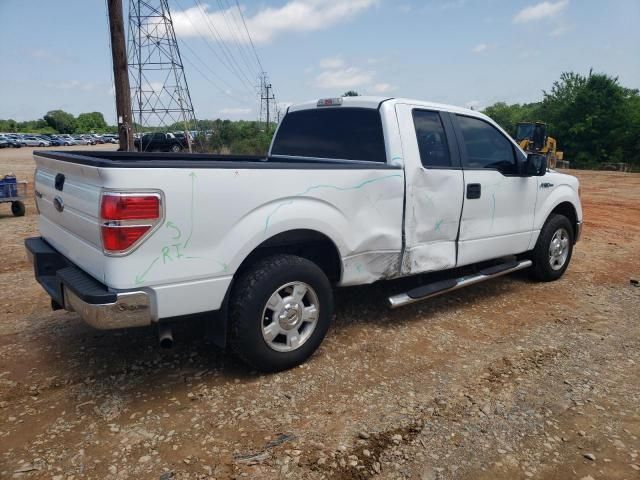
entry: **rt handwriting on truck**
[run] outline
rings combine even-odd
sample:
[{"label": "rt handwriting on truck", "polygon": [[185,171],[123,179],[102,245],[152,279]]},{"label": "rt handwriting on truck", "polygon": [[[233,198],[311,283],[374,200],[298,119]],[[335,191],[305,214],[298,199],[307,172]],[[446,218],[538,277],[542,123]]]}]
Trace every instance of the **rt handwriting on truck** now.
[{"label": "rt handwriting on truck", "polygon": [[190,255],[188,251],[188,247],[194,232],[195,194],[196,196],[195,187],[197,176],[195,172],[190,172],[189,176],[191,180],[191,200],[189,217],[190,221],[189,233],[186,239],[182,242],[182,230],[172,221],[167,221],[164,226],[173,232],[174,236],[170,237],[167,243],[161,246],[159,255],[154,258],[146,268],[135,276],[135,284],[139,285],[144,283],[154,268],[159,266],[168,264],[173,266],[174,262],[186,260],[197,260],[211,262],[220,265],[221,272],[225,272],[229,269],[227,264],[203,257]]},{"label": "rt handwriting on truck", "polygon": [[[229,345],[235,354],[257,369],[275,371],[293,367],[306,360],[318,347],[328,331],[333,311],[333,288],[415,275],[426,275],[420,286],[401,293],[390,292],[389,303],[392,309],[526,268],[536,280],[553,281],[564,275],[583,225],[578,180],[547,168],[545,156],[524,153],[488,116],[463,108],[405,99],[357,97],[315,101],[290,107],[277,130],[268,155],[264,157],[170,153],[88,152],[35,152],[40,237],[25,240],[37,280],[51,297],[53,307],[73,311],[97,329],[157,325],[165,345],[173,323],[187,321],[196,314],[207,319],[219,345]],[[64,210],[54,208],[56,198],[64,202]],[[429,280],[428,272],[439,272],[436,280]]]}]

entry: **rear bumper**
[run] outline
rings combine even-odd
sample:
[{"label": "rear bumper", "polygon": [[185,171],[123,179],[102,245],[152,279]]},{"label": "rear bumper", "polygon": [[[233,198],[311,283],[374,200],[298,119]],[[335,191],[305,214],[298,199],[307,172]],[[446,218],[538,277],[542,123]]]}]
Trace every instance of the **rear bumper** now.
[{"label": "rear bumper", "polygon": [[29,259],[33,265],[36,279],[44,289],[59,306],[76,313],[87,323],[97,329],[113,329],[146,326],[152,323],[152,312],[148,293],[140,290],[128,291],[112,291],[77,267],[39,236],[24,240]]}]

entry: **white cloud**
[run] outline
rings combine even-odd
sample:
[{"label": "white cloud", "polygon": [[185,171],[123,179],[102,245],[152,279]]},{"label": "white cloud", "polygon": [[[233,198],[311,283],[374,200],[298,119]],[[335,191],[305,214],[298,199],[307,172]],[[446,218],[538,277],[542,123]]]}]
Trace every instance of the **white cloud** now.
[{"label": "white cloud", "polygon": [[245,115],[251,113],[252,109],[250,108],[224,108],[218,111],[219,114],[228,115],[232,115],[236,116],[241,115]]},{"label": "white cloud", "polygon": [[[268,42],[278,35],[289,32],[314,31],[328,28],[336,24],[347,20],[376,4],[379,0],[351,0],[347,2],[340,0],[290,0],[281,7],[268,7],[260,10],[252,16],[245,15],[247,26],[255,43],[264,43]],[[240,41],[248,44],[248,37],[235,30],[233,25],[241,25],[242,20],[236,8],[230,8],[223,12],[219,10],[213,10],[208,4],[203,4],[204,14],[198,5],[182,11],[174,11],[172,15],[175,30],[178,35],[188,37],[203,36],[226,41]]]},{"label": "white cloud", "polygon": [[472,48],[472,52],[477,53],[481,53],[487,50],[488,49],[488,45],[484,43],[481,43],[476,45]]},{"label": "white cloud", "polygon": [[77,80],[69,80],[53,83],[46,83],[45,87],[53,89],[66,90],[71,89],[76,90],[80,90],[89,92],[94,90],[96,86],[94,82],[84,82]]},{"label": "white cloud", "polygon": [[316,77],[315,86],[322,88],[332,89],[353,88],[361,87],[370,83],[373,77],[372,73],[364,71],[355,67],[348,67],[339,69],[323,71]]},{"label": "white cloud", "polygon": [[377,83],[371,87],[371,90],[375,93],[381,94],[386,93],[392,91],[395,87],[392,85],[388,83]]},{"label": "white cloud", "polygon": [[569,25],[563,24],[558,24],[549,34],[549,36],[553,37],[557,37],[563,35],[569,31],[571,29]]},{"label": "white cloud", "polygon": [[341,57],[337,56],[335,57],[331,57],[325,58],[320,60],[320,67],[324,69],[336,69],[344,67],[345,63]]},{"label": "white cloud", "polygon": [[559,0],[555,2],[549,1],[544,1],[525,8],[520,11],[514,16],[513,21],[515,23],[522,23],[534,21],[557,16],[557,15],[568,6],[569,0]]},{"label": "white cloud", "polygon": [[49,63],[57,63],[55,64],[71,62],[72,58],[66,54],[59,51],[55,51],[43,48],[38,48],[36,49],[31,49],[26,51],[28,56],[39,61],[45,61]]}]

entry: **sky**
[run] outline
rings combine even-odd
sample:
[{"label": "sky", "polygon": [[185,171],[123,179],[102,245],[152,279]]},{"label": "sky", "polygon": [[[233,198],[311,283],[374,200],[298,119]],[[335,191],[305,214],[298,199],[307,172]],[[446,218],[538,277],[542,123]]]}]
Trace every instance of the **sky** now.
[{"label": "sky", "polygon": [[[365,94],[414,98],[481,109],[496,102],[520,103],[540,100],[564,70],[587,74],[590,69],[619,77],[621,85],[640,89],[640,0],[632,0],[292,0],[220,0],[169,0],[177,37],[197,118],[257,119],[258,111],[258,60],[271,81],[277,101],[281,106],[319,98],[337,96],[350,89]],[[106,0],[0,0],[0,118],[22,120],[41,118],[48,110],[61,109],[74,113],[101,111],[110,124],[116,123]],[[129,0],[123,0],[126,16]]]}]

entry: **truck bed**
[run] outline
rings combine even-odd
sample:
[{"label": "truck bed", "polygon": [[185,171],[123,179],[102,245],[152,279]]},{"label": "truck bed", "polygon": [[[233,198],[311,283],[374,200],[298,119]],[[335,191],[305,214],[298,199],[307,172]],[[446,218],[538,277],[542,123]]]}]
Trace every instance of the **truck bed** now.
[{"label": "truck bed", "polygon": [[400,169],[401,167],[378,162],[345,160],[319,159],[300,157],[232,155],[189,153],[137,152],[81,151],[77,150],[72,152],[58,151],[35,151],[34,155],[41,157],[100,168],[186,168],[209,169],[213,168],[226,169],[248,168],[255,169]]}]

